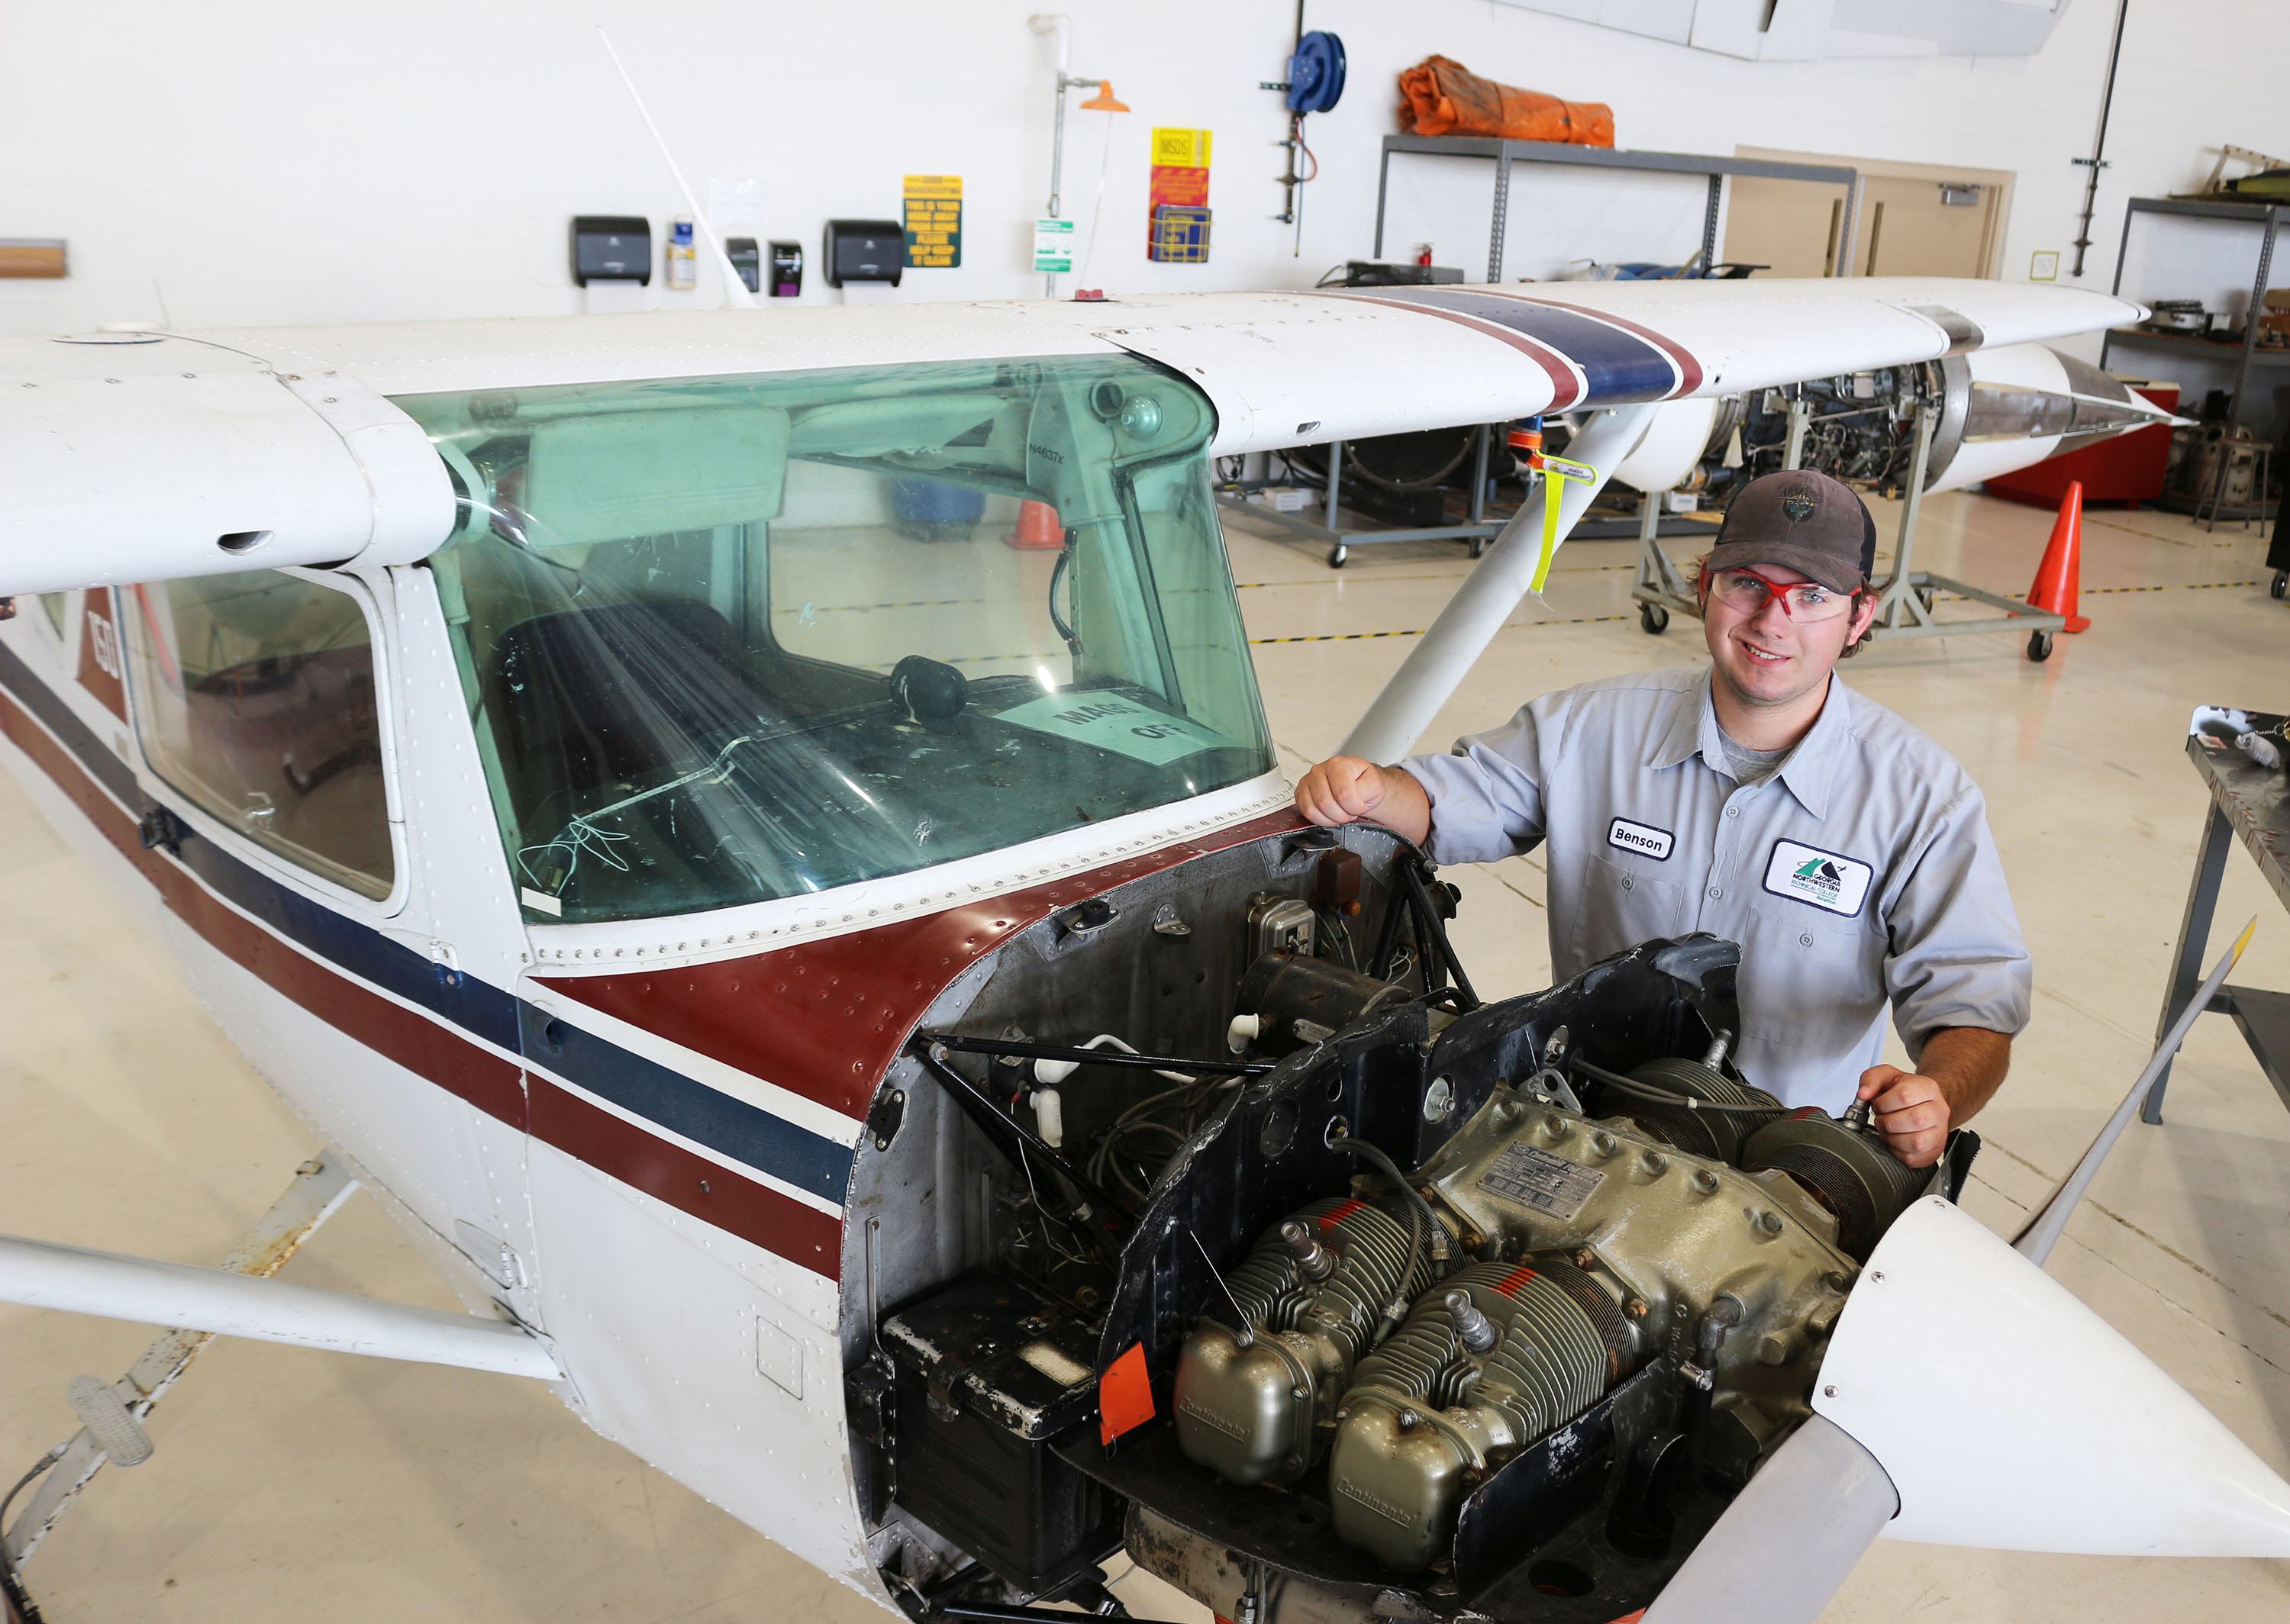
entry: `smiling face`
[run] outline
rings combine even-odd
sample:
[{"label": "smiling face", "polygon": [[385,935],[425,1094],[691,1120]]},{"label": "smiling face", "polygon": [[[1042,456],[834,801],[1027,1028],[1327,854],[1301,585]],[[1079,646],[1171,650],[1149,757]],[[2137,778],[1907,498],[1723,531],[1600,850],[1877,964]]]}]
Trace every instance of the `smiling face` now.
[{"label": "smiling face", "polygon": [[[1705,638],[1713,660],[1716,678],[1742,707],[1757,709],[1786,709],[1824,687],[1843,650],[1865,632],[1876,609],[1873,597],[1862,597],[1848,612],[1821,620],[1791,616],[1777,596],[1766,594],[1761,601],[1706,583],[1703,591]],[[1810,583],[1810,577],[1784,565],[1755,565],[1756,573],[1779,587]]]}]

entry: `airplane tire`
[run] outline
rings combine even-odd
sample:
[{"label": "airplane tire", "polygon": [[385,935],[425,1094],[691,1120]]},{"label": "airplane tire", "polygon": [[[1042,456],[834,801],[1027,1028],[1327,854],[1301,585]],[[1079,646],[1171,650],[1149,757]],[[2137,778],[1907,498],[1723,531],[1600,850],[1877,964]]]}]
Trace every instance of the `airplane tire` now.
[{"label": "airplane tire", "polygon": [[2282,601],[2290,591],[2290,569],[2274,572],[2269,587],[2270,596],[2275,599]]}]

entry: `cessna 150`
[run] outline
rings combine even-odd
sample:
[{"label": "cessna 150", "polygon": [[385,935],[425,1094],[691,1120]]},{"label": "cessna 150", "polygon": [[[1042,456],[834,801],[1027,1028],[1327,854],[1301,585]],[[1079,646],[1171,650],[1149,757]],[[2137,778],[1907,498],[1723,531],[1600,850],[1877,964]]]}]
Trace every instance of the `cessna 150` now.
[{"label": "cessna 150", "polygon": [[[1444,937],[1445,888],[1389,831],[1305,828],[1276,771],[1211,497],[1211,456],[1542,412],[1581,413],[1570,457],[1656,492],[1702,454],[1716,400],[1812,377],[1891,370],[1948,414],[1932,484],[1974,479],[2153,414],[2039,342],[2134,318],[2108,297],[1987,283],[1860,280],[1450,288],[100,335],[0,343],[0,753],[82,851],[144,905],[220,1023],[327,1143],[397,1219],[469,1305],[460,1317],[44,1241],[0,1239],[0,1299],[540,1378],[597,1428],[887,1607],[1003,1619],[1092,1588],[1117,1548],[1232,1619],[1809,1620],[1875,1535],[2052,1551],[2290,1555],[2290,1487],[2071,1297],[1952,1206],[1974,1141],[1911,1176],[1859,1130],[1764,1094],[1732,992],[1736,948],[1702,935],[1648,943],[1550,990],[1482,1004]],[[89,1427],[6,1535],[19,1560],[106,1452],[130,1452],[163,1371],[73,1396]],[[1362,749],[1403,748],[1428,714],[1421,667]],[[1478,568],[1493,580],[1540,545],[1540,493]],[[1001,545],[1022,503],[1052,509],[1050,548]],[[1451,672],[1489,635],[1478,620],[1433,633]]]}]

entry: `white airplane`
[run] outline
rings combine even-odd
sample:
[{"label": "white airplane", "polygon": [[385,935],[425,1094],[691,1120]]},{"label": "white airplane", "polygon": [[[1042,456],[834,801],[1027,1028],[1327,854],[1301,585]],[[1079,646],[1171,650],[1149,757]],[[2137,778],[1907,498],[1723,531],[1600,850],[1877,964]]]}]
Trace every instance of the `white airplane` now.
[{"label": "white airplane", "polygon": [[[73,1384],[84,1427],[4,1531],[18,1564],[100,1465],[148,1452],[140,1419],[211,1332],[541,1379],[593,1427],[889,1609],[1011,1619],[1056,1597],[1100,1602],[1099,1564],[1120,1548],[1230,1619],[1810,1620],[1877,1532],[2014,1549],[2290,1555],[2290,1488],[2091,1313],[1952,1205],[1974,1141],[1912,1180],[1850,1123],[1788,1113],[1731,1067],[1733,946],[1654,941],[1552,990],[1481,1005],[1444,940],[1441,887],[1393,835],[1304,828],[1274,764],[1210,492],[1211,456],[1553,412],[1579,412],[1561,526],[1612,476],[1659,492],[1701,454],[1719,398],[1810,378],[1902,368],[1957,416],[1934,488],[1984,476],[2156,414],[2041,344],[2138,315],[2105,296],[1978,282],[1862,280],[1440,288],[87,335],[0,342],[1,755],[78,849],[141,907],[225,1029],[332,1148],[222,1269],[0,1237],[0,1298],[174,1327],[122,1382]],[[262,1278],[357,1186],[379,1198],[468,1305],[458,1317]],[[1354,745],[1396,755],[1501,620],[1445,619]],[[1515,603],[1541,543],[1541,488],[1472,578]]]}]

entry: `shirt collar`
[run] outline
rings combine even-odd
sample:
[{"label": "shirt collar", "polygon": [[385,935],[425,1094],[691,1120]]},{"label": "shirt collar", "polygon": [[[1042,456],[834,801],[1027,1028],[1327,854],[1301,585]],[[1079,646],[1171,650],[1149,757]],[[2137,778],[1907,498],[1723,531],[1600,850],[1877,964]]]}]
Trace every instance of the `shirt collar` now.
[{"label": "shirt collar", "polygon": [[[1850,732],[1851,692],[1832,671],[1827,696],[1814,724],[1784,762],[1776,775],[1814,818],[1824,819],[1837,758]],[[1712,672],[1706,666],[1693,687],[1681,692],[1665,727],[1655,735],[1646,765],[1653,771],[1674,767],[1699,754],[1712,771],[1726,772],[1723,740],[1711,698]]]}]

